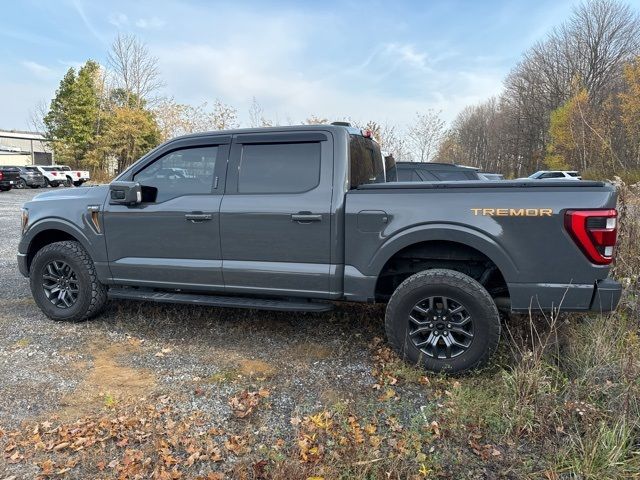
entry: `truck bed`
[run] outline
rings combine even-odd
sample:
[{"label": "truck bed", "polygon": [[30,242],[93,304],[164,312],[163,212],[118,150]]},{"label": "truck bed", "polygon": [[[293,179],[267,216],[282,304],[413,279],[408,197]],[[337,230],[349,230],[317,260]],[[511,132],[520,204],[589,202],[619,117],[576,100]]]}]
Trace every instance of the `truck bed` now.
[{"label": "truck bed", "polygon": [[370,278],[376,278],[393,252],[420,242],[452,242],[468,245],[485,255],[497,265],[509,289],[512,308],[519,311],[540,307],[544,309],[564,305],[573,310],[586,310],[593,304],[595,293],[594,284],[607,278],[610,266],[591,264],[564,227],[566,210],[613,209],[616,205],[616,191],[612,184],[594,181],[515,181],[395,182],[363,185],[347,194],[345,213],[345,291],[351,290],[350,281],[358,283],[357,291]]}]

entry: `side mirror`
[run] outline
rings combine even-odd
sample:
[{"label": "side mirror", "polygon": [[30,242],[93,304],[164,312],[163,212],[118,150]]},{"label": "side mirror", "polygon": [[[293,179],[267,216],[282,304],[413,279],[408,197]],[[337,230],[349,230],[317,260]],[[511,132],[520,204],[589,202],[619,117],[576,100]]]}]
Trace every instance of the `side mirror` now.
[{"label": "side mirror", "polygon": [[118,181],[113,181],[109,186],[110,198],[109,203],[113,205],[129,205],[129,206],[138,204],[142,202],[142,188],[138,182]]}]

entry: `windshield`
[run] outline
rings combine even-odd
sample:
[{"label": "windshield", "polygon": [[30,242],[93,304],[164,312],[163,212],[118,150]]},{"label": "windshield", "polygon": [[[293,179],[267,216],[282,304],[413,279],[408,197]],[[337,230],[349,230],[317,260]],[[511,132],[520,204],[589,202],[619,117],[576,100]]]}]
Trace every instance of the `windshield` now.
[{"label": "windshield", "polygon": [[350,188],[357,188],[359,185],[371,183],[385,183],[385,163],[379,147],[376,142],[361,135],[353,134],[350,137]]}]

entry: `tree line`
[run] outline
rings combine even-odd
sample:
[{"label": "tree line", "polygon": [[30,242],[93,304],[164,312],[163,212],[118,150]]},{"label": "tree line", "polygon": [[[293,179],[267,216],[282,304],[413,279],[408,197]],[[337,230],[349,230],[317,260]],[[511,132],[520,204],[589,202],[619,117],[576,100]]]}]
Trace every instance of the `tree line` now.
[{"label": "tree line", "polygon": [[505,79],[502,94],[480,104],[467,107],[455,119],[440,145],[437,157],[440,161],[468,164],[514,177],[525,175],[540,169],[572,169],[596,176],[613,175],[640,168],[640,19],[637,12],[627,5],[614,0],[589,0],[575,7],[569,19],[550,31],[546,37],[531,47]]}]

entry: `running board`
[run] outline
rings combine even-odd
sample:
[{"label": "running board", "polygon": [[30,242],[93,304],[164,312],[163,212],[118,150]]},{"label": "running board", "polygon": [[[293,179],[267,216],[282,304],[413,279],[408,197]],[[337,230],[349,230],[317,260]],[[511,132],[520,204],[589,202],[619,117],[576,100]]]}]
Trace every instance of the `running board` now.
[{"label": "running board", "polygon": [[239,297],[169,292],[160,292],[151,290],[127,288],[109,288],[108,297],[114,299],[124,299],[148,301],[164,303],[175,303],[221,307],[285,311],[318,312],[325,312],[333,309],[333,304],[326,302],[295,301]]}]

